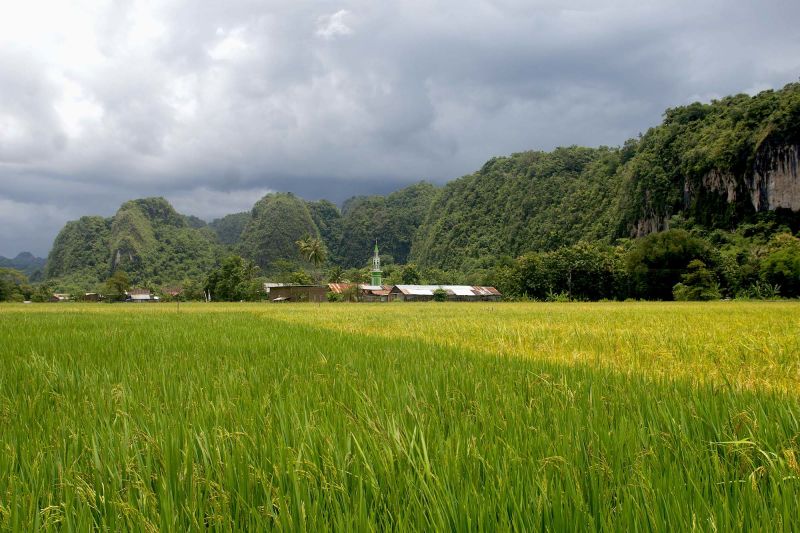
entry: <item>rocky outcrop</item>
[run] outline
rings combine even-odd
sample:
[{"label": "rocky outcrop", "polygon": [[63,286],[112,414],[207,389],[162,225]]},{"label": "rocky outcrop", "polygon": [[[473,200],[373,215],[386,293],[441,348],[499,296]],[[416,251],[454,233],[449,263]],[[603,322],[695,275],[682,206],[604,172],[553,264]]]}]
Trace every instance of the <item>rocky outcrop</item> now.
[{"label": "rocky outcrop", "polygon": [[701,180],[702,186],[708,190],[716,192],[725,196],[728,203],[732,203],[736,201],[737,195],[737,181],[735,176],[728,172],[722,172],[715,169],[707,173]]},{"label": "rocky outcrop", "polygon": [[756,211],[764,211],[785,208],[794,211],[800,211],[800,178],[798,174],[798,160],[800,160],[800,145],[768,146],[758,152],[753,175],[749,185],[752,203]]},{"label": "rocky outcrop", "polygon": [[671,208],[666,208],[667,214],[660,214],[657,210],[653,208],[653,196],[649,190],[646,190],[644,196],[644,215],[633,224],[630,229],[630,236],[634,238],[642,237],[652,233],[668,230]]}]

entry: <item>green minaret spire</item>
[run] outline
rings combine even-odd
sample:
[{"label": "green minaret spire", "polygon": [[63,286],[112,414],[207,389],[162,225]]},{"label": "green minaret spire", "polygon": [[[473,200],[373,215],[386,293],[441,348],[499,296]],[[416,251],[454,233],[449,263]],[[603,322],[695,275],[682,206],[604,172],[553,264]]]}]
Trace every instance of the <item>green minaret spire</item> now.
[{"label": "green minaret spire", "polygon": [[378,244],[376,239],[375,243],[371,274],[372,285],[378,286],[382,285],[382,273],[379,254]]}]

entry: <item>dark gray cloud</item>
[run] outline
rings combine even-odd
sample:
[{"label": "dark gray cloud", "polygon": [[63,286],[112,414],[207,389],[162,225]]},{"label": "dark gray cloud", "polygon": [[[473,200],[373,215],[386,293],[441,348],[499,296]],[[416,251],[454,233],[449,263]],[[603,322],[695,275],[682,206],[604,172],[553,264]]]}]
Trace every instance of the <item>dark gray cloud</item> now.
[{"label": "dark gray cloud", "polygon": [[616,145],[658,123],[664,108],[725,95],[779,87],[800,75],[800,5],[796,2],[651,1],[577,2],[510,0],[373,2],[353,0],[311,2],[179,0],[148,2],[132,0],[62,2],[33,0],[0,6],[0,254],[11,255],[24,249],[45,255],[63,222],[84,214],[110,215],[127,198],[164,194],[182,211],[207,218],[245,209],[268,190],[289,190],[306,197],[340,201],[353,194],[384,192],[421,179],[442,182],[473,171],[491,156],[569,144]]}]

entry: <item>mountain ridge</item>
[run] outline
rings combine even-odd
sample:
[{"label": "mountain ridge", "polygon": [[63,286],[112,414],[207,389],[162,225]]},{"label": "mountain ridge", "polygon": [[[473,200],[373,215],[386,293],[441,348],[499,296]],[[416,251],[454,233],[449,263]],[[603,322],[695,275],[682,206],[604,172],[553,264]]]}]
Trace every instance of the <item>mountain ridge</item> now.
[{"label": "mountain ridge", "polygon": [[256,201],[250,211],[229,215],[208,223],[176,212],[164,198],[134,200],[123,204],[113,217],[85,217],[68,223],[53,243],[46,272],[48,279],[73,278],[99,282],[117,267],[133,271],[135,280],[170,282],[197,275],[231,252],[255,260],[266,274],[292,265],[304,266],[293,242],[304,236],[320,237],[328,248],[330,262],[345,268],[365,266],[376,238],[388,263],[416,262],[422,267],[464,272],[485,268],[506,256],[553,250],[583,241],[610,243],[641,237],[679,225],[728,230],[768,217],[782,227],[796,228],[800,223],[800,178],[800,82],[776,91],[765,91],[754,96],[735,95],[705,104],[695,103],[666,110],[663,122],[619,147],[562,147],[549,152],[527,151],[490,159],[476,172],[437,186],[422,181],[386,195],[353,196],[340,207],[326,200],[307,201],[290,193],[272,193]]}]

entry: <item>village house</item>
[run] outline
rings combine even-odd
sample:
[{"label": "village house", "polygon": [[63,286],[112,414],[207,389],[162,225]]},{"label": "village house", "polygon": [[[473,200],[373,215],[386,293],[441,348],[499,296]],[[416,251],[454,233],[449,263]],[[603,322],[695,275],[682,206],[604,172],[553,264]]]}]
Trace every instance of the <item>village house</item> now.
[{"label": "village house", "polygon": [[321,285],[285,285],[270,287],[269,294],[269,299],[273,302],[323,302],[327,301],[327,286]]},{"label": "village house", "polygon": [[346,283],[331,283],[327,285],[330,293],[342,295],[346,299],[367,302],[375,302],[388,301],[391,286],[387,285],[374,285]]},{"label": "village house", "polygon": [[439,290],[444,291],[447,301],[500,301],[503,295],[494,287],[455,285],[395,285],[390,292],[390,300],[413,301],[430,301],[434,299],[435,292]]},{"label": "village house", "polygon": [[290,286],[291,284],[287,283],[275,282],[264,282],[262,286],[265,293],[269,296],[271,292],[271,289],[275,288],[282,287]]},{"label": "village house", "polygon": [[132,289],[126,292],[126,297],[124,301],[134,303],[156,302],[159,300],[158,296],[153,295],[150,290],[146,289]]}]

